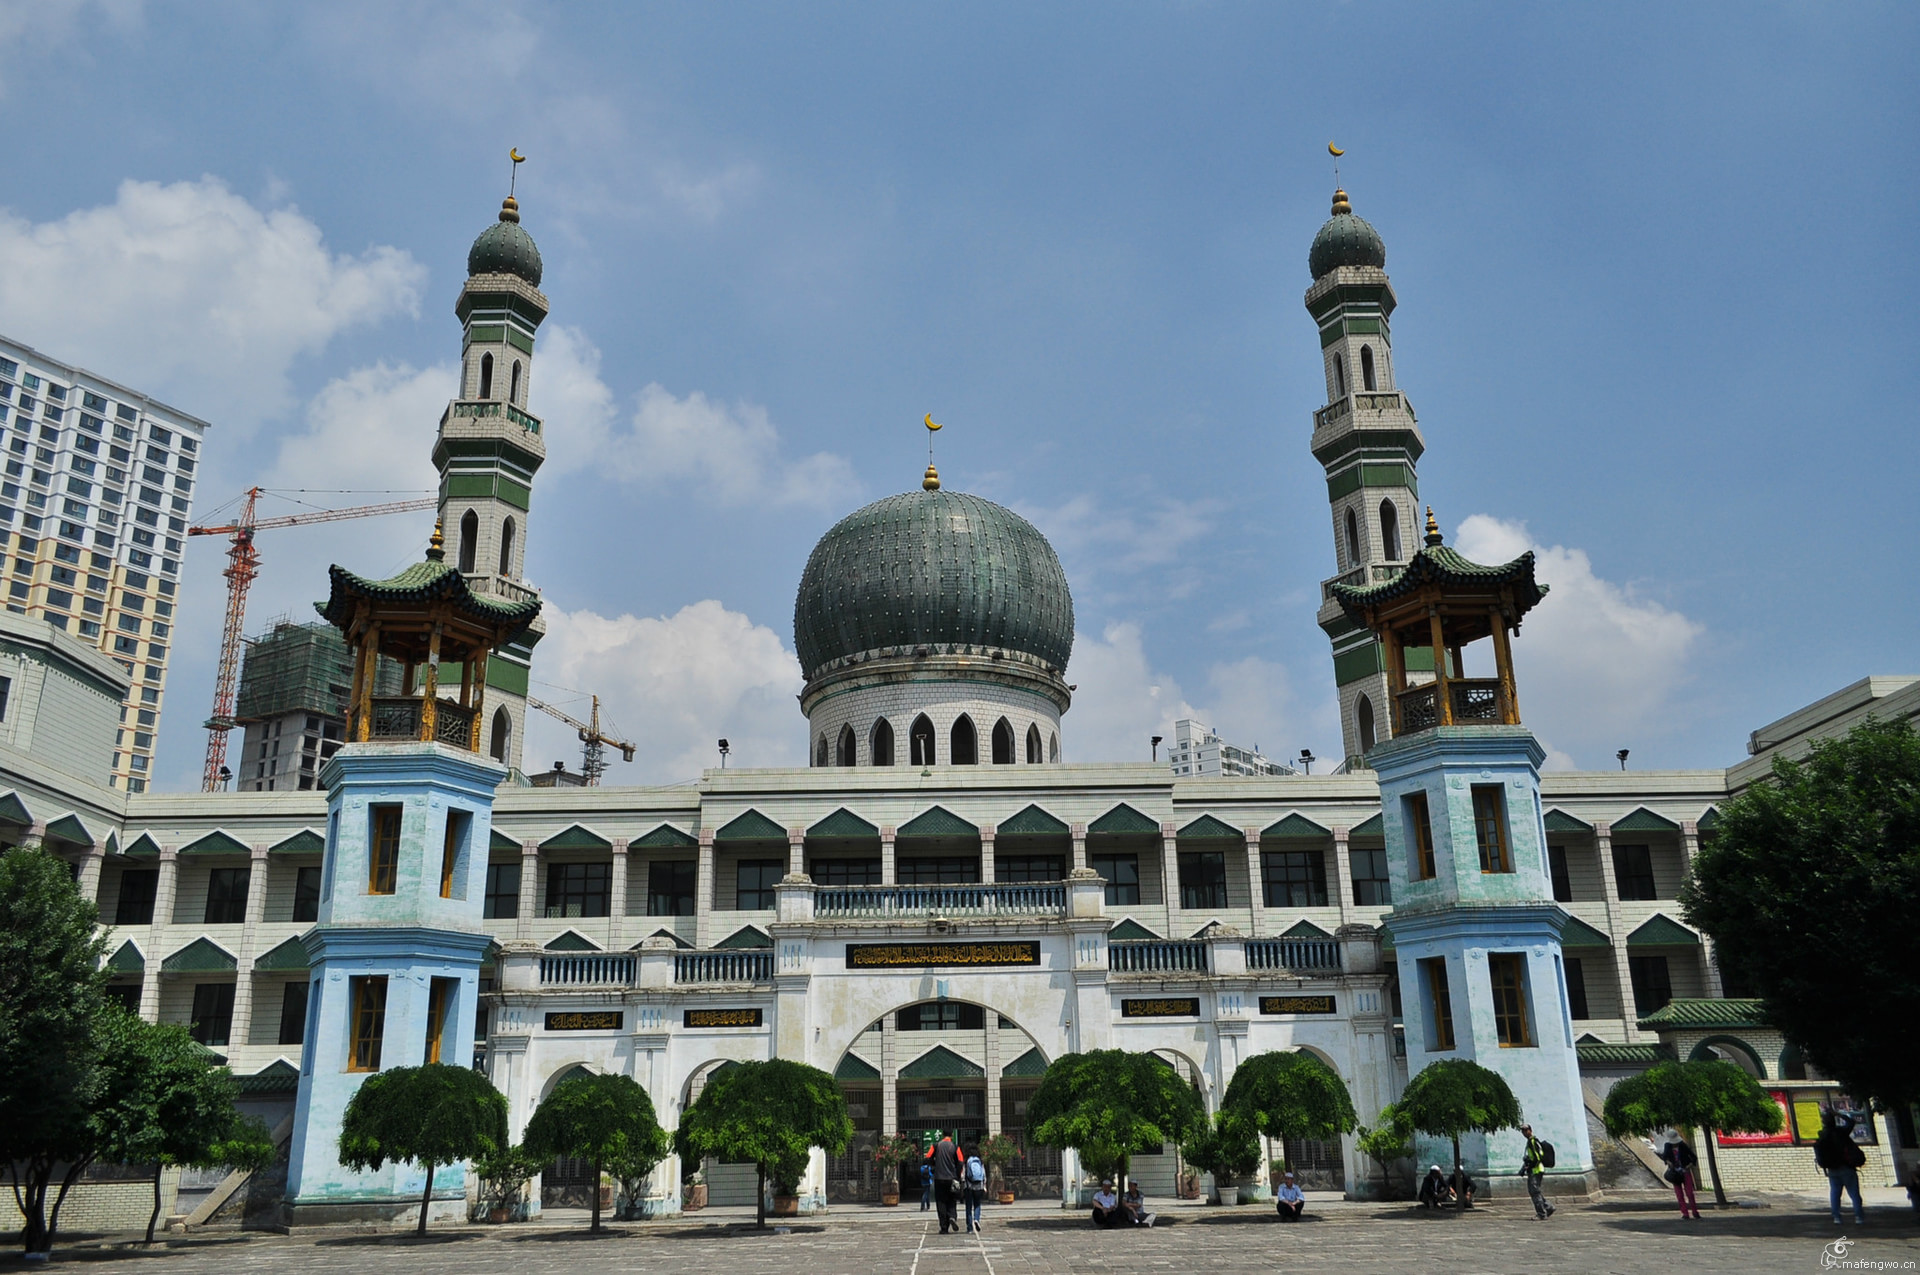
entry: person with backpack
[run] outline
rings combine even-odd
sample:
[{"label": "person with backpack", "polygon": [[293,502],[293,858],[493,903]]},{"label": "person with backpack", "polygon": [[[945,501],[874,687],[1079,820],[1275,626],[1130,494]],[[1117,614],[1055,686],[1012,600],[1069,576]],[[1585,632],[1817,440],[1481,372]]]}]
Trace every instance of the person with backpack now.
[{"label": "person with backpack", "polygon": [[1553,1166],[1554,1156],[1552,1145],[1537,1139],[1530,1124],[1522,1124],[1520,1131],[1525,1139],[1523,1155],[1523,1171],[1527,1184],[1527,1189],[1536,1213],[1536,1220],[1547,1220],[1555,1211],[1554,1206],[1546,1200],[1542,1188],[1545,1170]]},{"label": "person with backpack", "polygon": [[924,1158],[919,1170],[921,1186],[921,1211],[927,1211],[933,1207],[934,1193],[934,1178],[932,1166],[930,1158]]},{"label": "person with backpack", "polygon": [[1676,1129],[1658,1155],[1668,1166],[1663,1175],[1668,1182],[1673,1185],[1683,1220],[1689,1218],[1697,1220],[1702,1216],[1697,1205],[1695,1171],[1697,1157],[1681,1132]]},{"label": "person with backpack", "polygon": [[981,1216],[986,1190],[986,1168],[976,1148],[973,1154],[965,1156],[963,1179],[965,1198],[967,1232],[978,1233],[981,1228]]},{"label": "person with backpack", "polygon": [[1841,1203],[1843,1190],[1851,1197],[1855,1225],[1864,1224],[1864,1214],[1857,1170],[1865,1164],[1865,1153],[1852,1138],[1853,1120],[1848,1116],[1829,1110],[1826,1115],[1826,1124],[1815,1143],[1815,1163],[1828,1175],[1830,1187],[1830,1207],[1833,1224],[1842,1224]]},{"label": "person with backpack", "polygon": [[941,1136],[927,1154],[931,1169],[935,1203],[941,1235],[960,1229],[956,1214],[956,1199],[962,1167],[957,1146],[951,1137]]}]

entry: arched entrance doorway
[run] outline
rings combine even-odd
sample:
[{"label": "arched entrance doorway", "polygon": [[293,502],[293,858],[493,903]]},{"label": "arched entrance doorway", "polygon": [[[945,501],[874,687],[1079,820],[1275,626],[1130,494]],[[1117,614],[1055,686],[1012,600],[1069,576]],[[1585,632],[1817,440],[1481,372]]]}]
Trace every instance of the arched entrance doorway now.
[{"label": "arched entrance doorway", "polygon": [[[707,1198],[709,1206],[754,1206],[758,1200],[759,1183],[757,1166],[751,1162],[736,1163],[719,1161],[709,1158],[696,1166],[682,1165],[682,1173],[688,1175],[697,1170],[702,1174],[707,1187]],[[681,1111],[685,1111],[697,1101],[709,1081],[721,1072],[740,1064],[731,1060],[715,1060],[701,1066],[689,1077],[683,1090]]]},{"label": "arched entrance doorway", "polygon": [[[592,1208],[592,1193],[597,1188],[591,1160],[563,1156],[544,1167],[541,1173],[541,1205],[543,1209],[562,1208]],[[563,1081],[592,1074],[585,1066],[576,1065],[553,1077],[542,1096],[543,1100]]]}]

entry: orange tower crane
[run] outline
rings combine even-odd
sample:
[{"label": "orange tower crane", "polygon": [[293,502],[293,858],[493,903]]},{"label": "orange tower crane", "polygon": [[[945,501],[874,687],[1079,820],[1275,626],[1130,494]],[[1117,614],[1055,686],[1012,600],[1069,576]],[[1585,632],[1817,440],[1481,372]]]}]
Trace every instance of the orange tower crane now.
[{"label": "orange tower crane", "polygon": [[529,705],[575,728],[583,745],[582,773],[587,786],[597,786],[608,766],[602,746],[610,746],[621,751],[624,762],[632,762],[637,748],[634,744],[602,732],[600,721],[600,701],[598,695],[593,695],[590,721],[584,723],[551,704],[530,695],[526,699]]},{"label": "orange tower crane", "polygon": [[256,518],[256,503],[263,490],[256,486],[246,491],[237,520],[227,524],[189,527],[187,535],[230,535],[229,566],[224,570],[229,592],[212,711],[205,724],[209,733],[203,777],[203,792],[220,790],[229,730],[233,728],[240,653],[247,594],[259,571],[260,558],[254,544],[255,533],[261,530],[430,509],[438,505],[435,497],[263,518]]}]

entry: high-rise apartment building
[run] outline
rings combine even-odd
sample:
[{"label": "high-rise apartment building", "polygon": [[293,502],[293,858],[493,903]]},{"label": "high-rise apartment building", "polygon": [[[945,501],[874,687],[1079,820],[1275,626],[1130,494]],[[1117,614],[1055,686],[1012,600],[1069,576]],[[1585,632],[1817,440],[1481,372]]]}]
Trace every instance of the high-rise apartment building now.
[{"label": "high-rise apartment building", "polygon": [[43,620],[114,659],[131,677],[111,762],[112,785],[141,792],[149,783],[171,649],[181,559],[206,422],[0,335],[0,436],[5,442],[5,469],[0,481],[0,548],[4,549],[4,586],[7,611]]},{"label": "high-rise apartment building", "polygon": [[1226,743],[1210,726],[1192,719],[1179,719],[1174,726],[1174,738],[1169,749],[1169,766],[1173,774],[1180,777],[1236,777],[1289,775],[1297,773],[1293,768],[1272,760],[1260,752],[1257,744],[1250,750]]}]

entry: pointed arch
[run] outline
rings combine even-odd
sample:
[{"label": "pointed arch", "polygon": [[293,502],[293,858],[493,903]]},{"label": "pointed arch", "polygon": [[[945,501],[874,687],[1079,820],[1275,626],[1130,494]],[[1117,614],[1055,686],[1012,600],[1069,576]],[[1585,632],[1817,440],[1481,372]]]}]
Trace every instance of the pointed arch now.
[{"label": "pointed arch", "polygon": [[1387,561],[1398,561],[1401,556],[1401,544],[1397,508],[1391,500],[1382,500],[1379,512],[1384,552]]},{"label": "pointed arch", "polygon": [[494,361],[492,353],[484,353],[480,365],[480,378],[477,399],[491,399]]},{"label": "pointed arch", "polygon": [[1361,364],[1363,388],[1369,392],[1377,390],[1377,382],[1374,356],[1370,345],[1362,345],[1361,350]]},{"label": "pointed arch", "polygon": [[1342,399],[1346,397],[1346,383],[1343,360],[1339,353],[1334,353],[1333,358],[1333,367],[1335,387],[1335,398]]},{"label": "pointed arch", "polygon": [[1376,742],[1376,728],[1374,710],[1369,697],[1363,693],[1356,699],[1356,716],[1361,753],[1371,751]]},{"label": "pointed arch", "polygon": [[857,745],[856,736],[850,724],[844,724],[839,735],[836,762],[837,766],[850,768],[857,765]]},{"label": "pointed arch", "polygon": [[894,755],[894,734],[893,729],[887,719],[881,718],[874,723],[870,736],[870,748],[871,766],[891,766],[895,764]]},{"label": "pointed arch", "polygon": [[475,573],[479,524],[477,512],[469,508],[462,515],[459,526],[458,569],[464,574]]},{"label": "pointed arch", "polygon": [[1037,724],[1030,724],[1026,737],[1026,763],[1031,764],[1040,764],[1043,760],[1043,750],[1042,739]]},{"label": "pointed arch", "polygon": [[1003,717],[997,721],[992,731],[991,748],[992,765],[1015,765],[1015,738],[1013,729],[1007,719]]},{"label": "pointed arch", "polygon": [[496,708],[492,723],[489,754],[494,760],[502,763],[506,762],[511,740],[512,723],[511,718],[505,707]]},{"label": "pointed arch", "polygon": [[515,544],[516,528],[515,520],[510,516],[503,520],[498,572],[502,576],[509,576],[513,574],[512,565]]},{"label": "pointed arch", "polygon": [[972,765],[978,762],[977,733],[969,715],[962,714],[954,723],[950,733],[950,763],[956,765]]},{"label": "pointed arch", "polygon": [[935,732],[931,721],[924,713],[914,719],[910,731],[910,765],[925,766],[935,764]]},{"label": "pointed arch", "polygon": [[1060,759],[1060,744],[1057,732],[1053,732],[1050,738],[1049,761],[1057,763]]},{"label": "pointed arch", "polygon": [[516,359],[513,363],[511,370],[509,402],[517,405],[521,400],[521,387],[522,365],[520,361]]},{"label": "pointed arch", "polygon": [[1357,515],[1350,507],[1345,513],[1345,531],[1349,566],[1359,563],[1362,557]]},{"label": "pointed arch", "polygon": [[814,753],[814,767],[823,768],[827,766],[829,761],[829,743],[826,735],[823,730],[817,737]]}]

